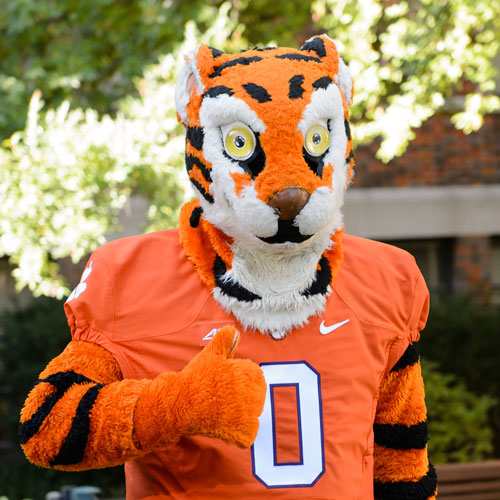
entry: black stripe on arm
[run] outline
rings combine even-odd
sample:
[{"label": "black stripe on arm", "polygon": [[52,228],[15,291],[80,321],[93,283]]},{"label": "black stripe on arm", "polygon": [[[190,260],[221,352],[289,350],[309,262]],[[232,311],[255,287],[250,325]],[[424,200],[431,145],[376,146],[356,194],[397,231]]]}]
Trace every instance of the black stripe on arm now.
[{"label": "black stripe on arm", "polygon": [[312,84],[315,89],[321,89],[319,88],[326,89],[333,81],[330,77],[326,76],[325,76],[318,79]]},{"label": "black stripe on arm", "polygon": [[391,372],[399,371],[415,364],[419,362],[419,355],[418,348],[416,344],[410,344],[406,350],[398,361],[391,370]]},{"label": "black stripe on arm", "polygon": [[203,129],[197,126],[191,126],[187,128],[186,138],[193,147],[198,150],[202,150],[203,146],[204,137],[203,133]]},{"label": "black stripe on arm", "polygon": [[374,424],[374,440],[376,444],[389,448],[405,450],[410,449],[424,449],[428,440],[428,429],[427,420],[418,424],[407,426],[399,424]]},{"label": "black stripe on arm", "polygon": [[211,87],[203,94],[203,98],[207,97],[214,98],[220,95],[227,95],[232,96],[234,93],[232,89],[228,87],[221,85],[217,86]]},{"label": "black stripe on arm", "polygon": [[205,164],[198,158],[193,155],[186,154],[185,160],[188,173],[191,171],[194,166],[197,166],[201,172],[206,181],[212,183],[211,173]]},{"label": "black stripe on arm", "polygon": [[322,62],[319,58],[302,54],[294,53],[286,53],[279,55],[275,56],[276,58],[281,59],[285,59],[301,61],[307,61]]},{"label": "black stripe on arm", "polygon": [[374,496],[376,500],[426,500],[433,496],[436,490],[437,484],[437,475],[434,466],[429,462],[429,469],[426,475],[418,481],[398,482],[392,482],[382,483],[374,480]]},{"label": "black stripe on arm", "polygon": [[52,460],[50,464],[52,466],[69,465],[76,464],[82,461],[84,457],[85,448],[87,443],[90,430],[90,414],[99,393],[103,386],[102,384],[97,384],[88,389],[88,390],[81,399],[77,409],[75,417],[73,419],[70,430],[63,443],[57,455]]},{"label": "black stripe on arm", "polygon": [[216,284],[224,294],[237,299],[240,301],[250,302],[261,298],[261,297],[246,289],[237,283],[224,280],[223,277],[227,269],[223,260],[217,255],[214,263],[213,270]]},{"label": "black stripe on arm", "polygon": [[250,57],[240,57],[224,63],[216,68],[214,70],[209,76],[209,78],[214,78],[220,76],[223,70],[230,67],[238,65],[248,65],[254,62],[262,61],[262,57],[256,56],[252,56]]},{"label": "black stripe on arm", "polygon": [[332,277],[331,269],[327,258],[323,256],[319,261],[320,269],[316,273],[315,278],[312,284],[305,290],[301,292],[301,295],[308,297],[312,295],[322,294],[322,295],[326,294],[331,281]]},{"label": "black stripe on arm", "polygon": [[305,43],[300,49],[302,51],[311,51],[315,52],[318,56],[322,58],[326,56],[326,49],[324,43],[322,39],[318,37],[315,37]]},{"label": "black stripe on arm", "polygon": [[303,94],[305,90],[301,87],[304,81],[304,75],[295,75],[289,79],[289,88],[288,97],[291,99],[302,98]]},{"label": "black stripe on arm", "polygon": [[26,444],[39,430],[44,421],[57,403],[72,385],[93,382],[95,382],[82,375],[78,374],[72,371],[57,373],[36,382],[35,386],[43,382],[49,383],[56,387],[56,391],[45,398],[42,404],[29,420],[20,424],[19,435],[18,435],[20,444]]},{"label": "black stripe on arm", "polygon": [[256,84],[252,83],[243,84],[243,87],[250,97],[256,100],[260,103],[268,102],[272,100],[271,97],[265,88]]}]

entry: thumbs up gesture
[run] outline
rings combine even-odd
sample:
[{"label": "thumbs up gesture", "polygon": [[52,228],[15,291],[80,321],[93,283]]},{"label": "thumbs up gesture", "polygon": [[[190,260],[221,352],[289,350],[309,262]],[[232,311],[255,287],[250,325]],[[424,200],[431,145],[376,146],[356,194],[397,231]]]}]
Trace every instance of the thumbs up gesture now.
[{"label": "thumbs up gesture", "polygon": [[250,447],[255,438],[259,427],[258,418],[262,411],[266,392],[266,384],[262,370],[256,363],[247,359],[232,359],[239,341],[239,333],[234,327],[226,326],[219,330],[210,343],[179,373],[168,373],[160,375],[144,390],[139,399],[134,416],[134,437],[142,448],[153,450],[175,442],[183,435],[200,435],[222,439],[227,442],[242,447]]}]

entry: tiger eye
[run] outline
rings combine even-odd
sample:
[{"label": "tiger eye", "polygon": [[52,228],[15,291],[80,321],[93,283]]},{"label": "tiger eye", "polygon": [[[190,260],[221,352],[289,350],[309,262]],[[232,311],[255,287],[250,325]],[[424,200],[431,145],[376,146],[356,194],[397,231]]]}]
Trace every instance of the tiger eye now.
[{"label": "tiger eye", "polygon": [[308,153],[313,156],[320,156],[329,148],[330,144],[330,134],[327,128],[320,124],[313,124],[307,131],[305,138],[305,148]]},{"label": "tiger eye", "polygon": [[255,137],[252,131],[244,125],[237,125],[232,127],[225,133],[224,140],[224,146],[227,153],[234,159],[241,161],[248,159],[253,153],[255,149]]}]

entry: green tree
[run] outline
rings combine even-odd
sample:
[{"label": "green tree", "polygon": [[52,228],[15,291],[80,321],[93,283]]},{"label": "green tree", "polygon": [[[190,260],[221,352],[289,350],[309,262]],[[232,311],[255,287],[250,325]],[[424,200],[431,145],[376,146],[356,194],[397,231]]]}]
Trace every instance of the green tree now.
[{"label": "green tree", "polygon": [[500,101],[493,92],[495,71],[491,62],[500,45],[500,0],[419,0],[392,2],[380,0],[311,0],[296,6],[282,0],[272,2],[240,0],[229,5],[218,0],[188,2],[155,0],[105,1],[0,0],[0,138],[6,138],[0,148],[0,253],[11,257],[19,287],[28,286],[37,294],[61,296],[68,292],[55,260],[68,255],[76,261],[104,241],[104,234],[114,227],[117,213],[131,193],[142,193],[150,200],[149,229],[175,225],[177,211],[185,196],[185,178],[182,174],[182,129],[176,125],[172,94],[183,52],[202,41],[232,52],[246,46],[276,44],[300,45],[310,35],[325,32],[335,39],[354,76],[355,97],[352,109],[353,134],[357,144],[382,139],[377,155],[386,161],[403,152],[419,126],[457,92],[465,96],[465,106],[451,117],[457,127],[469,132],[481,126],[483,114],[498,108]]}]

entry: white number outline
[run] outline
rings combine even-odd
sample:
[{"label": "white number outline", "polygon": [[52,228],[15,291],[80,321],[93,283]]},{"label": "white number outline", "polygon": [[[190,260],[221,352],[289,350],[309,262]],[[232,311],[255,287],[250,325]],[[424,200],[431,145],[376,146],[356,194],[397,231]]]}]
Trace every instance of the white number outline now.
[{"label": "white number outline", "polygon": [[[266,409],[267,405],[271,405],[271,417],[272,439],[273,444],[272,449],[274,467],[291,466],[304,466],[304,445],[302,441],[303,429],[304,423],[301,411],[301,403],[300,382],[291,380],[288,382],[270,383],[266,378],[267,390],[265,409]],[[278,463],[276,449],[275,420],[273,401],[273,388],[278,386],[296,387],[297,395],[297,414],[299,426],[300,461],[288,463]],[[255,445],[259,443],[259,434],[251,448],[252,462],[252,472],[255,478],[265,486],[270,489],[275,488],[312,487],[320,478],[324,474],[325,468],[324,431],[320,374],[306,361],[289,361],[287,362],[267,362],[259,364],[265,370],[264,366],[302,365],[315,375],[317,383],[316,387],[317,393],[318,416],[319,428],[317,431],[319,434],[321,454],[321,469],[313,479],[307,483],[297,484],[293,483],[279,484],[269,484],[257,473]],[[268,416],[268,413],[264,410],[260,418],[261,424],[259,431],[263,426],[262,420]],[[314,390],[314,387],[307,387],[307,390]]]}]

